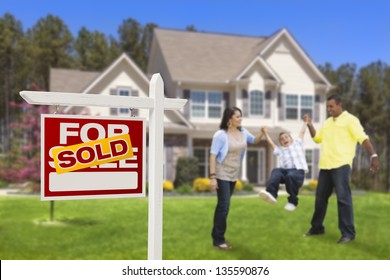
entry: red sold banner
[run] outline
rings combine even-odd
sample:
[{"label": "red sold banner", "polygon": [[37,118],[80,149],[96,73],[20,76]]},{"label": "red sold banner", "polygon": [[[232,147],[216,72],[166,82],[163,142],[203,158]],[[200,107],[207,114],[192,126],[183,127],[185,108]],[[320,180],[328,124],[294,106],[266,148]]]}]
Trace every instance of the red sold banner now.
[{"label": "red sold banner", "polygon": [[41,173],[41,200],[54,200],[77,199],[129,197],[145,197],[145,163],[146,141],[144,120],[137,118],[118,118],[63,115],[41,115],[41,143],[42,151],[41,158],[42,162]]}]

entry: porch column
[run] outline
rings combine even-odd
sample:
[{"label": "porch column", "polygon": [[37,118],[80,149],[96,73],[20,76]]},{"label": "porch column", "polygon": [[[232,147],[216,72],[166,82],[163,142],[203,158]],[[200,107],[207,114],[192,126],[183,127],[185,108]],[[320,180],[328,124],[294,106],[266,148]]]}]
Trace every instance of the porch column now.
[{"label": "porch column", "polygon": [[241,174],[241,181],[245,181],[244,182],[248,181],[247,174],[247,153],[245,153],[242,161]]}]

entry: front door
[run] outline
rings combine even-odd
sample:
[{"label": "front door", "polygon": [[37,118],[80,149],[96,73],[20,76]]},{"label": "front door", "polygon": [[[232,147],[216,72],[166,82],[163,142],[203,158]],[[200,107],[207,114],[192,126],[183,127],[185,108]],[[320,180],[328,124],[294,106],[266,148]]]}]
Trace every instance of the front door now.
[{"label": "front door", "polygon": [[247,177],[250,183],[255,184],[264,184],[264,149],[248,149],[246,158],[247,162]]},{"label": "front door", "polygon": [[247,177],[250,183],[257,183],[258,181],[258,155],[257,151],[251,150],[253,151],[249,150],[247,152]]}]

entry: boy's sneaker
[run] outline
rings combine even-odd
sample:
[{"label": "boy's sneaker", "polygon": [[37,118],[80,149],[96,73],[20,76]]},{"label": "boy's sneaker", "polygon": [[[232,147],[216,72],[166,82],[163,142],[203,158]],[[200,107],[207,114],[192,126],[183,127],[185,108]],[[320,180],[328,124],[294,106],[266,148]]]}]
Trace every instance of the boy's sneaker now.
[{"label": "boy's sneaker", "polygon": [[297,208],[296,207],[295,205],[291,203],[287,203],[284,208],[285,210],[289,211],[293,211]]},{"label": "boy's sneaker", "polygon": [[277,201],[273,195],[266,191],[261,191],[260,194],[260,198],[272,204],[275,204]]}]

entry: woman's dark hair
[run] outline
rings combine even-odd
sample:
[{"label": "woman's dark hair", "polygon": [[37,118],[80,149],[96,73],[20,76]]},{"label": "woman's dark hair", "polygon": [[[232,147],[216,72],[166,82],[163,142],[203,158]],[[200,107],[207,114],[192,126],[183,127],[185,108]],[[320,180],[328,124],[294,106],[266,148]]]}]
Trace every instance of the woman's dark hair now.
[{"label": "woman's dark hair", "polygon": [[[226,108],[224,111],[220,126],[220,130],[221,129],[227,130],[228,128],[228,123],[229,121],[232,117],[237,111],[240,112],[240,113],[242,117],[242,110],[237,107],[229,107],[231,108]],[[241,127],[238,128],[241,129]]]}]

